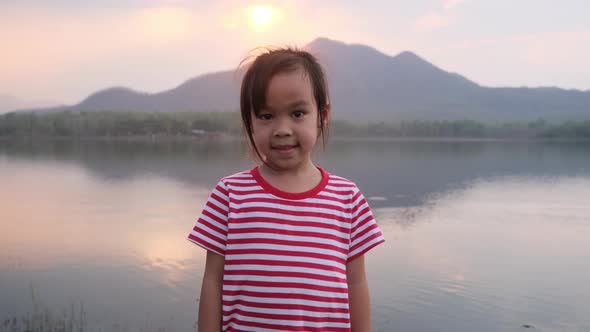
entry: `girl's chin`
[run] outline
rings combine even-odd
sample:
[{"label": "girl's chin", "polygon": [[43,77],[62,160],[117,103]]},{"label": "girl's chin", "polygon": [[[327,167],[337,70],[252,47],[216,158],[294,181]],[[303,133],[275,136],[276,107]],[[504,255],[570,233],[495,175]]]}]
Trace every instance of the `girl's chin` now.
[{"label": "girl's chin", "polygon": [[277,157],[273,158],[271,157],[266,159],[266,165],[267,165],[274,170],[294,170],[303,167],[307,164],[302,160],[298,158],[291,158]]}]

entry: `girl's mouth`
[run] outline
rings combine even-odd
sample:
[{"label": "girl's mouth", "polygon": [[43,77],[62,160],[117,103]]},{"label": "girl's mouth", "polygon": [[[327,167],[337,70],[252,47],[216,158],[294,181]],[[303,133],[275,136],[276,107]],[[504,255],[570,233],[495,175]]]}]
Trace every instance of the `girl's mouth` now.
[{"label": "girl's mouth", "polygon": [[274,145],[270,147],[274,150],[282,154],[286,154],[290,153],[295,150],[295,148],[299,145]]}]

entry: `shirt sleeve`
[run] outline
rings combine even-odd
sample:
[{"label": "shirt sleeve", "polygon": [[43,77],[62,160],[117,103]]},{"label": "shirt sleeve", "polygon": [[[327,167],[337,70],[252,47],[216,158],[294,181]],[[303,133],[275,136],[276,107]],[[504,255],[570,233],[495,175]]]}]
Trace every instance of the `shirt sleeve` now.
[{"label": "shirt sleeve", "polygon": [[188,240],[200,246],[205,249],[216,253],[220,255],[224,256],[226,247],[228,219],[229,205],[229,197],[227,188],[223,181],[220,181],[210,195],[199,218],[188,236]]},{"label": "shirt sleeve", "polygon": [[370,207],[363,194],[358,190],[354,195],[352,199],[352,221],[350,245],[347,262],[349,262],[364,254],[374,247],[384,242],[384,237],[375,219]]}]

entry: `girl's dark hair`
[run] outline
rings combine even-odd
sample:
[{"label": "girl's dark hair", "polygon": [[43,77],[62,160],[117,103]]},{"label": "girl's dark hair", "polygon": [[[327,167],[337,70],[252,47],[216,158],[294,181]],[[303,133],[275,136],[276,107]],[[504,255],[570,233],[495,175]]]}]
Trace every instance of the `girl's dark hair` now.
[{"label": "girl's dark hair", "polygon": [[[249,66],[242,80],[240,96],[240,107],[243,126],[250,143],[259,158],[264,161],[253,139],[252,112],[257,117],[266,105],[266,94],[270,80],[277,74],[302,69],[311,82],[313,93],[318,111],[318,120],[322,142],[324,146],[327,134],[327,108],[329,101],[329,97],[327,83],[323,69],[314,56],[308,52],[294,48],[268,49],[257,57]],[[242,60],[243,64],[248,58]]]}]

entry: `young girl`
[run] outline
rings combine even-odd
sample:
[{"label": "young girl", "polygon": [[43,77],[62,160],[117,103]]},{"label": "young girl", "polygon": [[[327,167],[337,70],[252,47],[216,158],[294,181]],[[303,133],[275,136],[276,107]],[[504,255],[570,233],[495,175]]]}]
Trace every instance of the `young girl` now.
[{"label": "young girl", "polygon": [[200,299],[198,326],[199,332],[220,331],[343,331],[370,332],[370,302],[364,264],[364,254],[384,240],[365,198],[353,182],[331,174],[313,163],[311,154],[319,138],[324,140],[330,115],[329,98],[324,74],[316,59],[309,53],[293,49],[278,49],[259,55],[249,67],[242,81],[240,102],[243,125],[253,152],[260,160],[260,166],[223,178],[212,192],[188,239],[207,250],[207,255]]}]

